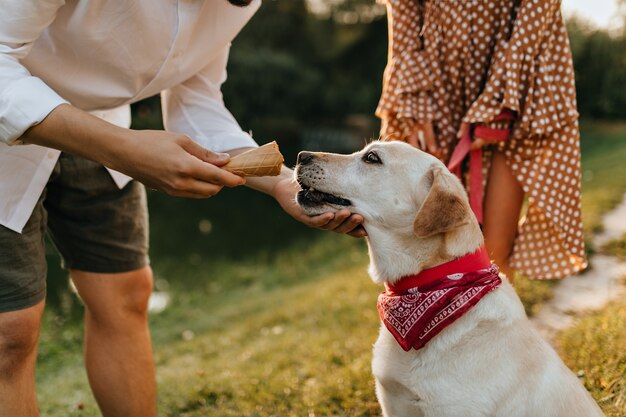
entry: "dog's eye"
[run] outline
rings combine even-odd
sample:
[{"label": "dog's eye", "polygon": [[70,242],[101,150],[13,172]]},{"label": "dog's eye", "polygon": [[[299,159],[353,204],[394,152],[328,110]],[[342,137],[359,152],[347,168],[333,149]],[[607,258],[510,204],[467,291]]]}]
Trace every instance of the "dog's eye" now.
[{"label": "dog's eye", "polygon": [[364,155],[363,160],[364,162],[374,164],[382,164],[382,162],[380,158],[377,153],[371,151]]}]

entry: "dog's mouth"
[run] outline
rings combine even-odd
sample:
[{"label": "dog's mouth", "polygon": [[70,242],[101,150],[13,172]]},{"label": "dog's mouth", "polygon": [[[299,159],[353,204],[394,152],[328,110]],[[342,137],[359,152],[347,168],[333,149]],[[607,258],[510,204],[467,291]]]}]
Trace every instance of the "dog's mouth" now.
[{"label": "dog's mouth", "polygon": [[299,184],[301,188],[297,195],[298,204],[310,206],[316,206],[328,204],[339,206],[351,206],[352,204],[350,200],[328,193],[317,190],[299,181]]}]

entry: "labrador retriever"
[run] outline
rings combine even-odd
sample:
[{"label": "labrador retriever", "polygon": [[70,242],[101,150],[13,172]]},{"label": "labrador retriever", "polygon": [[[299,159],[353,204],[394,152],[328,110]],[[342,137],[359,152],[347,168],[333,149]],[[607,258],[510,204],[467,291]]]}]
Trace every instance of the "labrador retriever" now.
[{"label": "labrador retriever", "polygon": [[582,417],[603,416],[602,412],[574,374],[566,367],[551,346],[533,329],[514,290],[506,280],[500,279],[496,266],[491,265],[484,249],[481,230],[471,210],[462,184],[439,160],[404,143],[375,141],[352,155],[304,152],[299,153],[295,176],[301,188],[296,200],[310,216],[344,207],[363,216],[370,258],[369,274],[376,283],[385,284],[386,290],[379,298],[378,306],[382,321],[379,337],[374,346],[372,368],[376,383],[376,392],[385,417],[471,417],[475,416],[530,417]]}]

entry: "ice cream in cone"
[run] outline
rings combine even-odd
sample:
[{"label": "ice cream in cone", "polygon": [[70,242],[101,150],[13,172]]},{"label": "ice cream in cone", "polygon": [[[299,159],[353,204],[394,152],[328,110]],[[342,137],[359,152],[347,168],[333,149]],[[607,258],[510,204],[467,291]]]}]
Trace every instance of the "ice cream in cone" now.
[{"label": "ice cream in cone", "polygon": [[240,176],[252,176],[256,177],[267,176],[276,176],[280,174],[282,166],[284,160],[282,155],[279,150],[277,143],[273,141],[257,148],[248,151],[235,156],[225,165],[221,168]]}]

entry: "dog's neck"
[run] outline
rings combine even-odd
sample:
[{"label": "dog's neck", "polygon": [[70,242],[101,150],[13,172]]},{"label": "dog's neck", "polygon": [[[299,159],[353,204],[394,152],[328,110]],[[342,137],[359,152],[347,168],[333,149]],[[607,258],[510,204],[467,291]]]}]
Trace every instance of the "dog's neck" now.
[{"label": "dog's neck", "polygon": [[375,283],[393,283],[405,276],[417,274],[423,270],[448,262],[465,255],[476,251],[483,243],[483,237],[477,222],[472,222],[449,232],[425,238],[418,238],[409,230],[394,236],[383,229],[368,228],[368,242],[370,257],[369,273]]}]

